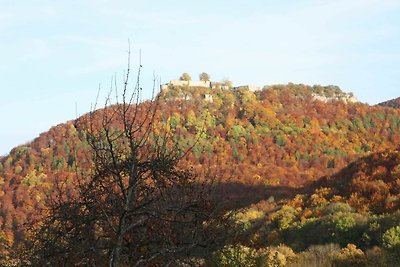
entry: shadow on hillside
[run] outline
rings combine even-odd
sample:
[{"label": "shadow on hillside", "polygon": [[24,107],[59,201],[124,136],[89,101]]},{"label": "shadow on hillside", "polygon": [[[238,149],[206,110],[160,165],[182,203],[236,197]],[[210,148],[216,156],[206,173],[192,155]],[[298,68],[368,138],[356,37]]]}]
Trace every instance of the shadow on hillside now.
[{"label": "shadow on hillside", "polygon": [[245,207],[259,202],[262,200],[267,200],[272,197],[275,202],[285,199],[289,199],[293,197],[298,194],[303,194],[307,191],[306,188],[298,188],[287,186],[268,186],[261,184],[246,185],[238,182],[230,182],[226,183],[222,183],[215,186],[211,189],[216,195],[217,197],[222,199],[227,202],[227,206],[232,209],[236,209]]}]

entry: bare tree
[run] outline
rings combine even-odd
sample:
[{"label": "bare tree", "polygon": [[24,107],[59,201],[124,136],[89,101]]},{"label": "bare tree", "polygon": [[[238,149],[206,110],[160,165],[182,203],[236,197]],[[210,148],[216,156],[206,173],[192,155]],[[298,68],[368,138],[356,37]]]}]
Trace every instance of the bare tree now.
[{"label": "bare tree", "polygon": [[116,92],[116,104],[111,103],[111,92],[107,97],[103,109],[99,110],[94,109],[85,117],[76,122],[77,127],[85,129],[84,141],[88,144],[92,167],[86,171],[78,165],[75,179],[76,189],[72,191],[64,190],[62,184],[56,186],[61,194],[51,200],[47,214],[35,232],[36,238],[30,260],[33,264],[50,265],[132,266],[167,265],[200,257],[205,251],[218,247],[225,237],[222,233],[229,220],[229,216],[224,209],[221,199],[216,199],[212,193],[213,187],[212,181],[199,180],[189,168],[179,168],[179,160],[188,152],[181,150],[173,143],[169,132],[155,127],[161,113],[157,97],[142,103],[140,79],[140,65],[134,87],[130,90],[130,64],[128,60],[128,66],[120,96],[118,96],[117,82],[113,83],[111,91]]}]

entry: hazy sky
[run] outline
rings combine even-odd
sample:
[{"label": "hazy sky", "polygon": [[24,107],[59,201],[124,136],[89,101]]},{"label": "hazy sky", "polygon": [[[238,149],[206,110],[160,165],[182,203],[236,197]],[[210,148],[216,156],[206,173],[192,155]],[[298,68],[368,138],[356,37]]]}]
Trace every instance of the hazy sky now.
[{"label": "hazy sky", "polygon": [[344,91],[354,92],[360,101],[372,104],[400,96],[400,1],[396,0],[277,1],[256,0],[236,1],[203,0],[199,1],[117,1],[90,1],[86,0],[44,1],[28,0],[24,1],[0,0],[0,112],[1,116],[0,155],[7,154],[12,147],[31,141],[52,126],[75,118],[75,105],[80,115],[87,112],[95,98],[100,83],[104,93],[108,90],[112,75],[122,78],[126,64],[128,43],[130,38],[133,64],[137,65],[138,51],[142,50],[143,77],[142,82],[147,94],[151,91],[153,72],[160,76],[163,83],[176,78],[184,71],[190,73],[195,80],[202,71],[208,72],[214,81],[229,77],[235,85],[246,84],[263,85],[279,83],[332,84],[340,86]]}]

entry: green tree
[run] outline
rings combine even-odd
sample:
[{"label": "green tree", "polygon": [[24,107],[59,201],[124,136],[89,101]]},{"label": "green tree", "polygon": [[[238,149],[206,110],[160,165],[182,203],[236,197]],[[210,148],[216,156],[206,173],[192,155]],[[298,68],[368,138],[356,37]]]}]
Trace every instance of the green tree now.
[{"label": "green tree", "polygon": [[394,261],[398,263],[400,263],[400,225],[390,228],[383,234],[382,239],[383,246],[392,256]]},{"label": "green tree", "polygon": [[214,261],[217,263],[217,266],[229,266],[233,267],[252,266],[256,266],[256,251],[251,248],[241,245],[228,245],[216,253]]}]

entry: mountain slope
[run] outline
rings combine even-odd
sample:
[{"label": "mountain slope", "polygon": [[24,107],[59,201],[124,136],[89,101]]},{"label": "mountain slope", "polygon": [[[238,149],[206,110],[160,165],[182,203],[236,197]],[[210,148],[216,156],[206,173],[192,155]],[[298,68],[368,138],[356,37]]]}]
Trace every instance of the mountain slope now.
[{"label": "mountain slope", "polygon": [[[305,266],[312,263],[316,266],[332,266],[344,259],[347,261],[337,266],[399,266],[399,256],[398,233],[400,218],[400,153],[399,149],[381,152],[373,153],[357,160],[335,174],[320,179],[302,190],[297,190],[297,195],[289,199],[276,202],[271,199],[257,203],[239,214],[238,220],[246,225],[244,242],[255,254],[264,251],[257,248],[282,248],[281,253],[296,263],[292,266]],[[283,251],[293,250],[300,253],[294,256]]]},{"label": "mountain slope", "polygon": [[[275,186],[286,186],[297,187],[324,176],[332,175],[360,157],[397,146],[400,140],[400,110],[386,108],[358,103],[348,103],[336,98],[338,88],[289,84],[272,86],[257,92],[251,92],[245,89],[231,90],[173,87],[162,94],[154,126],[157,131],[167,131],[172,134],[173,140],[181,150],[192,148],[181,164],[192,167],[199,176],[205,175],[205,168],[211,169],[212,173],[226,184],[236,184],[248,186],[257,186],[258,190],[250,192],[246,197],[266,198],[269,194],[266,189]],[[61,182],[72,190],[75,185],[70,183],[75,174],[77,163],[80,169],[88,169],[90,165],[90,158],[85,140],[85,120],[89,119],[86,114],[77,120],[64,123],[52,128],[29,144],[15,148],[0,163],[0,234],[5,235],[9,247],[25,239],[24,224],[30,220],[39,219],[41,211],[46,207],[46,199],[55,193],[55,187]],[[226,194],[242,194],[244,187],[227,186]],[[315,93],[322,93],[331,99],[321,101],[315,98]],[[98,110],[97,114],[100,119],[104,110]]]},{"label": "mountain slope", "polygon": [[395,108],[400,108],[400,97],[395,99],[394,99],[383,102],[378,104],[378,105],[383,106]]},{"label": "mountain slope", "polygon": [[316,182],[315,187],[320,187],[331,188],[331,194],[341,196],[348,200],[350,204],[360,211],[367,211],[371,210],[375,213],[379,213],[398,210],[400,207],[400,151],[397,149],[376,153],[360,159],[351,164],[336,174],[322,179]]}]

